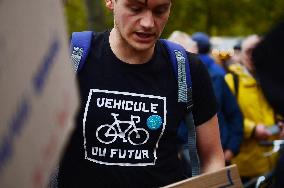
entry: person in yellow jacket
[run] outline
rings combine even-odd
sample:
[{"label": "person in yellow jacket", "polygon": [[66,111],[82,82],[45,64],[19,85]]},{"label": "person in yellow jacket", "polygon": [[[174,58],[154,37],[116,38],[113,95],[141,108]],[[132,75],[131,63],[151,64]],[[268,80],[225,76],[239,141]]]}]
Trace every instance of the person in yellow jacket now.
[{"label": "person in yellow jacket", "polygon": [[[270,151],[272,148],[261,146],[259,145],[259,141],[276,139],[281,134],[281,130],[275,134],[268,128],[276,125],[275,114],[273,110],[264,97],[255,77],[255,73],[253,63],[251,59],[251,54],[252,50],[260,40],[259,36],[253,35],[245,39],[242,44],[242,50],[241,55],[242,65],[234,64],[230,67],[230,71],[234,73],[229,73],[225,76],[225,80],[236,97],[244,117],[244,139],[239,154],[233,159],[233,163],[237,164],[241,178],[244,182],[271,170],[272,170],[276,163],[277,155],[275,154],[268,157],[264,157],[264,153]],[[238,82],[234,77],[237,77]],[[235,86],[236,82],[238,86]]]}]

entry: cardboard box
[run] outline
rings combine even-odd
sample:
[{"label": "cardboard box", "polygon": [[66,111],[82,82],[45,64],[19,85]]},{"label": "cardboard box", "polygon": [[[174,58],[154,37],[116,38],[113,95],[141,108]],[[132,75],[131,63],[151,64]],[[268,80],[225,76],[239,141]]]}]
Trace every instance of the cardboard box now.
[{"label": "cardboard box", "polygon": [[226,188],[242,188],[243,186],[241,181],[239,175],[236,165],[232,165],[218,171],[210,173],[207,173],[194,177],[188,179],[172,184],[165,187],[163,188]]},{"label": "cardboard box", "polygon": [[78,99],[75,82],[75,75],[69,62],[69,50],[62,5],[60,0],[48,0],[44,1],[32,0],[27,1],[5,0],[0,0],[0,89],[0,117],[0,187],[7,187],[11,188],[16,187],[44,187],[48,180],[50,174],[58,159],[63,146],[69,134],[73,127],[74,114],[78,104]]}]

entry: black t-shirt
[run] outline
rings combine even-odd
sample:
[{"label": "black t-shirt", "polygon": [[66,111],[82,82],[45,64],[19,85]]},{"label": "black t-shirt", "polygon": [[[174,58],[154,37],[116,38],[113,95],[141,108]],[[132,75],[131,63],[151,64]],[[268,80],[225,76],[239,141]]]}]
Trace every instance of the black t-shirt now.
[{"label": "black t-shirt", "polygon": [[[59,182],[59,187],[160,187],[183,179],[181,163],[177,155],[177,129],[181,120],[185,114],[185,104],[177,102],[177,96],[178,85],[165,48],[161,43],[157,42],[154,55],[149,62],[142,64],[128,64],[118,59],[111,50],[109,43],[109,31],[102,33],[98,33],[94,35],[88,59],[84,66],[78,73],[78,78],[81,100],[81,107],[77,117],[75,130],[70,139],[60,165]],[[193,99],[194,103],[193,115],[197,126],[209,120],[216,112],[216,102],[209,76],[205,67],[195,55],[188,53],[190,64],[193,87]]]}]

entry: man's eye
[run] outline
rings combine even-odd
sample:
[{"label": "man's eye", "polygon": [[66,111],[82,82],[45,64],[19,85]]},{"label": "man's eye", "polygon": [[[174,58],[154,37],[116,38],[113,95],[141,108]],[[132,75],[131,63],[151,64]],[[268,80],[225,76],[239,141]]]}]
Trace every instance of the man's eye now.
[{"label": "man's eye", "polygon": [[164,8],[159,8],[155,10],[154,9],[154,14],[159,15],[161,15],[167,12],[168,8],[166,7],[162,7]]},{"label": "man's eye", "polygon": [[138,13],[136,12],[141,12],[142,10],[142,8],[141,7],[137,7],[133,6],[135,7],[130,7],[130,10],[133,12]]}]

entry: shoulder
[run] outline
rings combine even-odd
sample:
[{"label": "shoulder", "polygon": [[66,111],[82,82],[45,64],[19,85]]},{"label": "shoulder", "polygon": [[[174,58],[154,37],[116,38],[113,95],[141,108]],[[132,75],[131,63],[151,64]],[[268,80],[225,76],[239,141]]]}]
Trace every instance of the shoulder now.
[{"label": "shoulder", "polygon": [[200,58],[199,59],[198,54],[193,53],[186,51],[188,52],[186,52],[189,59],[193,62],[197,63],[201,63]]},{"label": "shoulder", "polygon": [[245,70],[245,68],[241,65],[238,63],[235,63],[231,64],[228,68],[230,73],[231,72],[235,74],[240,75],[244,74]]},{"label": "shoulder", "polygon": [[226,73],[224,69],[222,68],[224,67],[220,67],[222,66],[216,63],[214,63],[214,66],[216,73],[217,74],[221,76],[225,76]]},{"label": "shoulder", "polygon": [[[187,56],[190,69],[191,77],[194,79],[197,75],[197,78],[199,74],[200,76],[204,74],[204,72],[207,73],[207,69],[200,59],[198,54],[193,53],[186,51],[186,54]],[[167,49],[159,39],[157,43],[157,52],[161,52],[163,55],[165,57],[170,61],[169,53],[168,53]]]},{"label": "shoulder", "polygon": [[206,67],[202,62],[198,55],[199,54],[190,53],[192,52],[187,52],[188,59],[189,61],[191,76],[193,79],[193,80],[197,77],[202,77],[205,75],[203,74],[208,74],[208,71]]},{"label": "shoulder", "polygon": [[107,30],[108,31],[100,32],[93,32],[92,41],[92,46],[103,44],[103,43],[107,38],[109,35],[109,31]]},{"label": "shoulder", "polygon": [[104,52],[104,50],[107,46],[108,42],[109,32],[107,29],[107,31],[101,32],[93,32],[93,34],[91,43],[90,56],[92,62],[95,58],[101,58]]},{"label": "shoulder", "polygon": [[213,65],[210,67],[209,68],[210,71],[211,69],[214,74],[214,76],[219,76],[224,77],[226,73],[226,72],[222,66],[216,63],[213,59],[211,60],[215,62],[211,64]]},{"label": "shoulder", "polygon": [[190,68],[192,69],[196,69],[197,67],[197,70],[199,66],[203,66],[203,65],[198,55],[198,54],[193,53],[189,52],[185,52],[187,53],[188,61],[189,59]]},{"label": "shoulder", "polygon": [[200,54],[199,56],[202,62],[205,64],[209,71],[212,76],[223,76],[225,75],[225,71],[224,69],[221,65],[217,64],[214,58],[207,54]]},{"label": "shoulder", "polygon": [[[168,57],[169,55],[166,45],[164,41],[167,41],[171,47],[172,46],[174,48],[172,44],[174,44],[178,46],[180,47],[178,48],[183,48],[185,50],[184,47],[183,47],[179,44],[168,40],[161,39],[157,41],[156,45],[157,49],[161,50],[162,52],[163,53],[167,55]],[[191,64],[191,62],[193,62],[197,63],[198,61],[200,62],[198,55],[190,52],[186,51],[186,54]]]}]

